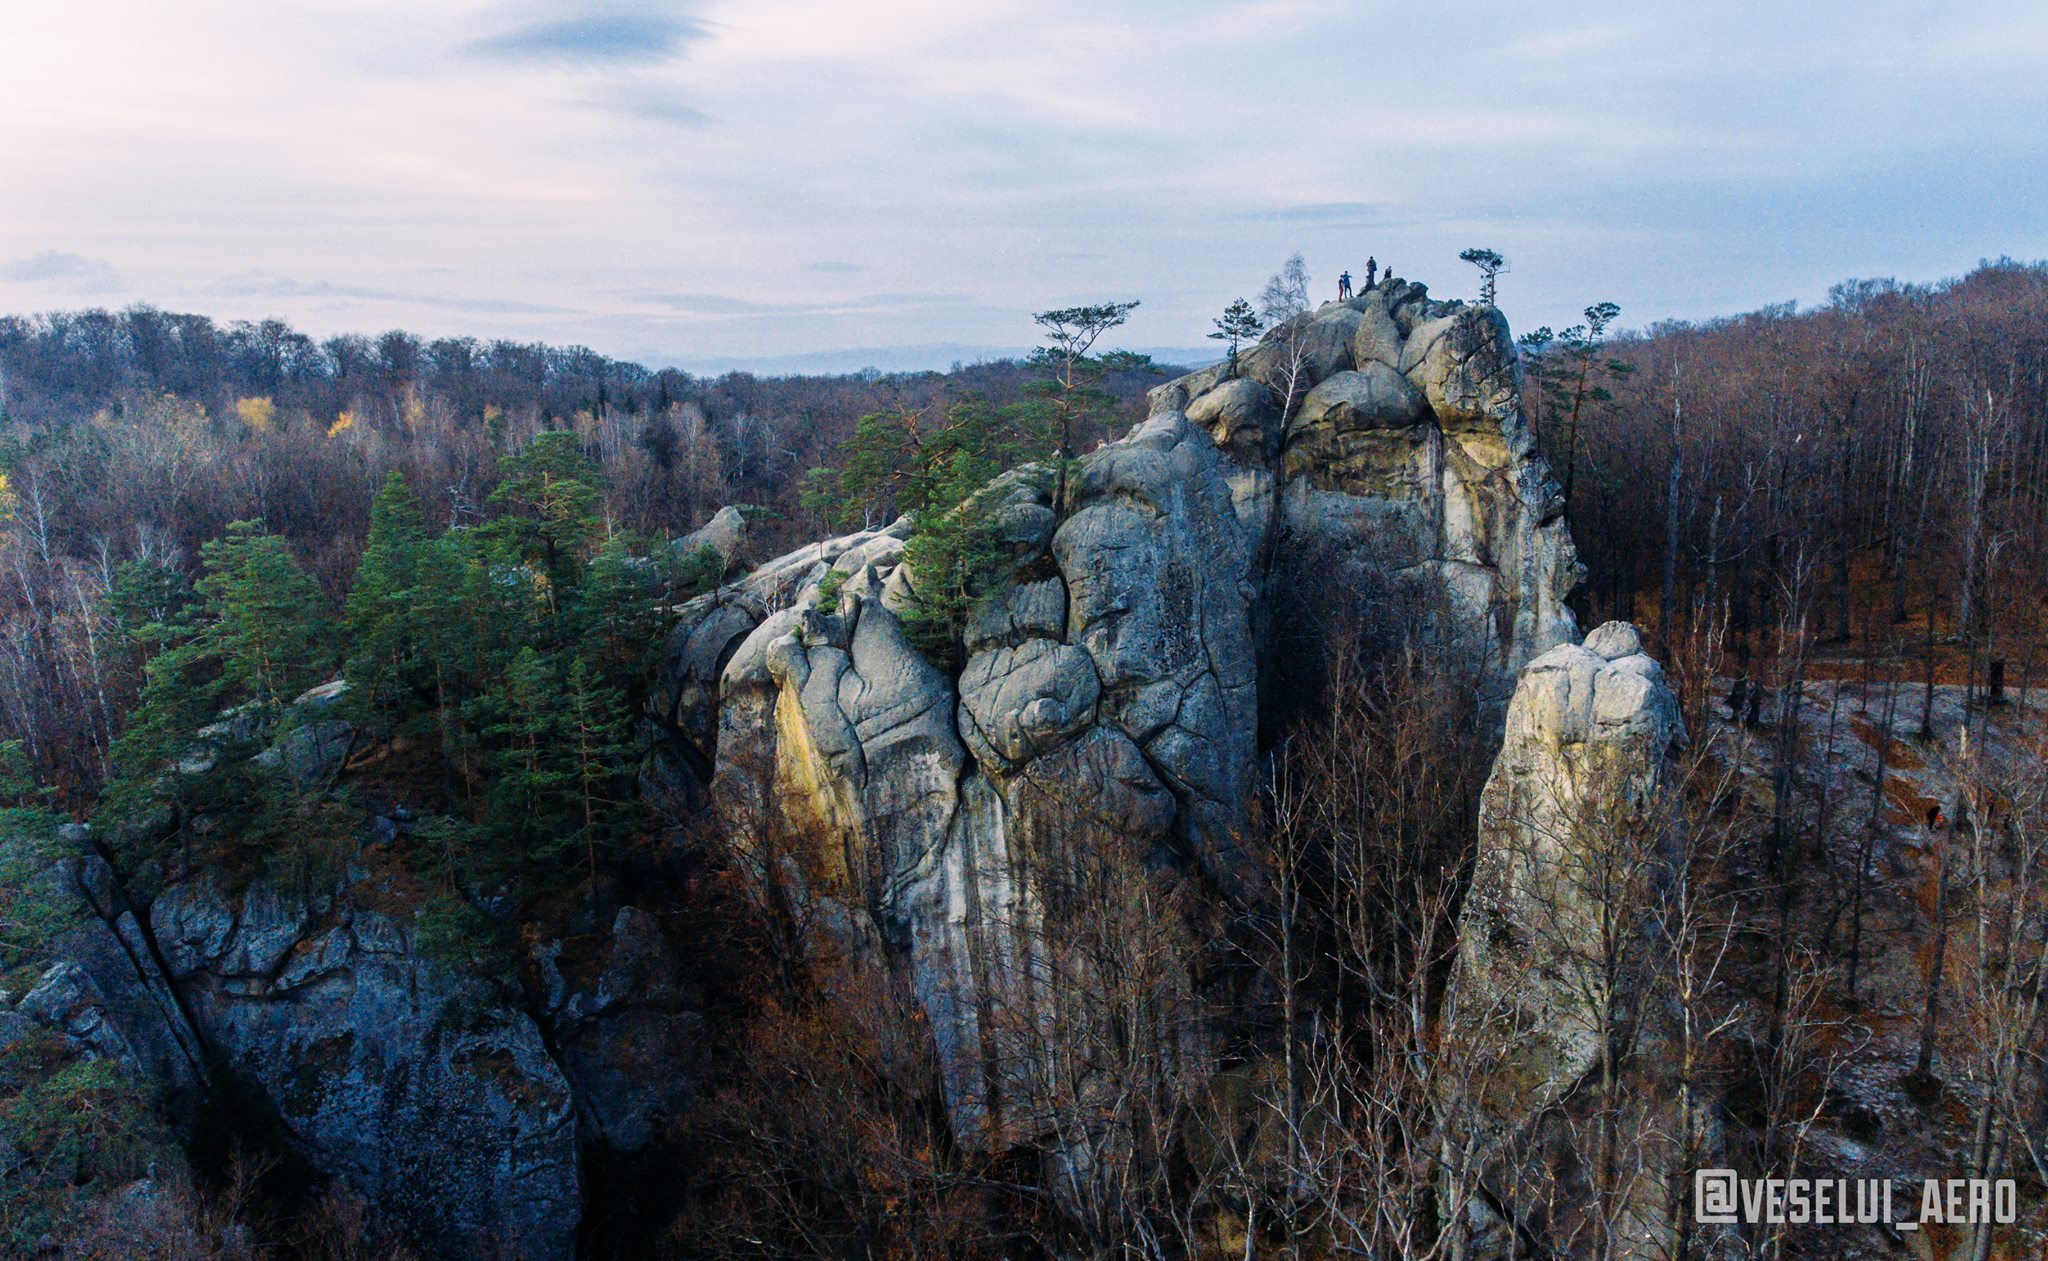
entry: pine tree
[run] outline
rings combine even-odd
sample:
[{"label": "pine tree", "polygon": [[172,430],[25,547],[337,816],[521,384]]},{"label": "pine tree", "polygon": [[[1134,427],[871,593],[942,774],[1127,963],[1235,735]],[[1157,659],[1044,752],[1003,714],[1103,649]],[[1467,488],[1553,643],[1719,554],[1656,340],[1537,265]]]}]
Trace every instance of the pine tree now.
[{"label": "pine tree", "polygon": [[1495,306],[1498,275],[1508,270],[1508,265],[1504,257],[1492,249],[1474,247],[1460,252],[1459,258],[1473,265],[1479,270],[1481,276],[1480,305]]},{"label": "pine tree", "polygon": [[150,559],[134,559],[116,567],[106,600],[108,610],[125,636],[137,644],[151,645],[159,641],[164,630],[182,623],[197,600],[191,580],[179,572]]},{"label": "pine tree", "polygon": [[573,759],[577,814],[574,834],[583,841],[590,878],[595,885],[598,849],[615,839],[631,795],[634,746],[629,735],[626,706],[618,690],[604,686],[596,670],[580,657],[570,667],[565,695],[564,732]]},{"label": "pine tree", "polygon": [[455,778],[450,787],[464,794],[480,773],[478,720],[472,712],[486,693],[499,683],[520,647],[540,641],[547,612],[545,597],[530,571],[504,559],[502,546],[479,529],[452,529],[423,548],[409,616],[430,660],[433,706],[445,764]]},{"label": "pine tree", "polygon": [[556,669],[548,658],[529,644],[514,656],[499,684],[477,702],[486,719],[481,732],[491,745],[491,782],[485,798],[484,834],[499,860],[513,871],[556,868],[564,852],[577,843],[571,803],[577,803],[578,770],[573,743],[566,732],[568,704]]},{"label": "pine tree", "polygon": [[1106,413],[1113,400],[1101,383],[1110,373],[1146,366],[1145,357],[1121,351],[1097,356],[1093,349],[1102,336],[1122,324],[1139,304],[1136,300],[1050,310],[1033,315],[1046,339],[1028,361],[1045,375],[1026,388],[1036,402],[1027,410],[1054,459],[1062,463],[1060,489],[1064,492],[1065,462],[1075,457],[1084,426]]},{"label": "pine tree", "polygon": [[934,507],[915,514],[913,534],[906,544],[903,563],[907,568],[912,601],[904,616],[905,629],[914,646],[937,665],[953,666],[960,660],[964,628],[976,605],[996,588],[1006,574],[1006,554],[1000,535],[990,524],[986,497],[976,494],[989,477],[988,466],[977,456],[963,452],[951,463],[951,476],[941,483],[947,507]]},{"label": "pine tree", "polygon": [[1221,316],[1214,320],[1215,330],[1208,334],[1208,338],[1227,341],[1228,345],[1227,376],[1236,377],[1238,352],[1241,343],[1257,339],[1265,326],[1248,301],[1241,296],[1225,308]]},{"label": "pine tree", "polygon": [[222,682],[233,692],[262,711],[275,711],[290,697],[324,677],[333,664],[334,652],[329,630],[332,612],[313,581],[296,562],[283,539],[264,533],[257,522],[232,522],[225,536],[202,546],[206,572],[197,585],[210,623],[200,637],[204,647],[219,658]]},{"label": "pine tree", "polygon": [[[208,786],[189,776],[170,773],[195,751],[195,732],[214,718],[220,704],[221,681],[216,663],[200,644],[189,640],[164,647],[145,664],[143,686],[122,732],[113,742],[111,753],[112,774],[101,798],[99,819],[120,829],[144,822],[166,806],[180,807],[188,797],[203,793]],[[133,845],[119,851],[125,866],[160,856]]]},{"label": "pine tree", "polygon": [[392,471],[374,502],[366,545],[345,605],[344,620],[350,653],[346,674],[351,683],[351,705],[362,719],[395,725],[417,709],[423,692],[431,691],[431,668],[420,661],[425,640],[418,633],[415,603],[428,536],[421,504],[397,471]]},{"label": "pine tree", "polygon": [[595,464],[580,451],[576,434],[564,430],[538,433],[525,449],[499,461],[501,482],[488,501],[503,514],[491,523],[491,533],[507,547],[509,556],[536,569],[545,578],[550,607],[559,607],[579,576],[579,566],[599,533],[602,475]]},{"label": "pine tree", "polygon": [[577,651],[592,663],[604,684],[625,694],[639,691],[663,625],[660,578],[655,566],[638,555],[627,536],[619,535],[607,540],[592,558],[580,582],[574,614]]}]

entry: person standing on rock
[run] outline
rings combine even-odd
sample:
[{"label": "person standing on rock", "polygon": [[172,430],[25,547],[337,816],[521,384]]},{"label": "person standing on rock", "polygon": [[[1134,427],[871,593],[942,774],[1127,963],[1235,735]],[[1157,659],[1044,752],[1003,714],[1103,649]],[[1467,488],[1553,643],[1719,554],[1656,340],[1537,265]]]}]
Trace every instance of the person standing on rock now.
[{"label": "person standing on rock", "polygon": [[1352,297],[1352,281],[1351,274],[1347,270],[1340,273],[1338,281],[1339,288],[1338,301],[1344,301]]},{"label": "person standing on rock", "polygon": [[1369,290],[1374,287],[1377,268],[1376,259],[1369,255],[1365,281],[1365,289]]}]

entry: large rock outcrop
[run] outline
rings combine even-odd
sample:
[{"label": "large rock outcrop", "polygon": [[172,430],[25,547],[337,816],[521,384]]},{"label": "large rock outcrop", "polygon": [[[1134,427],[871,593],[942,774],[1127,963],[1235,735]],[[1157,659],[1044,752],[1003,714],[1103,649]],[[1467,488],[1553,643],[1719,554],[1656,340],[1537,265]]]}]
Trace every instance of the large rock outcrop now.
[{"label": "large rock outcrop", "polygon": [[226,1066],[258,1087],[296,1141],[323,1172],[341,1177],[440,1255],[509,1255],[537,1261],[570,1257],[581,1209],[575,1112],[569,1086],[526,1013],[506,1003],[491,986],[425,960],[415,952],[410,918],[379,909],[376,888],[353,880],[312,901],[286,894],[264,879],[232,895],[207,878],[171,885],[151,906],[150,923],[159,952],[200,1034]]},{"label": "large rock outcrop", "polygon": [[54,961],[17,1009],[62,1032],[76,1051],[106,1057],[162,1086],[173,1114],[189,1116],[199,1103],[204,1083],[205,1048],[161,966],[151,939],[106,862],[90,850],[79,837],[58,848],[69,851],[38,875],[49,905],[65,925],[43,952]]},{"label": "large rock outcrop", "polygon": [[[1016,1061],[990,1040],[1035,1009],[1044,925],[1041,884],[1053,851],[1080,830],[1153,870],[1173,868],[1227,898],[1256,897],[1257,878],[1237,852],[1259,778],[1260,666],[1276,605],[1312,589],[1340,603],[1378,592],[1380,621],[1454,640],[1502,696],[1521,663],[1577,635],[1562,599],[1579,575],[1556,492],[1520,412],[1513,344],[1497,311],[1430,302],[1420,285],[1393,282],[1289,323],[1242,356],[1234,378],[1220,364],[1153,390],[1150,417],[1126,437],[1080,458],[1062,479],[1034,466],[1012,471],[981,492],[976,504],[1006,549],[1008,576],[971,613],[958,669],[939,669],[913,648],[898,617],[916,597],[903,558],[908,522],[800,548],[689,606],[670,639],[648,718],[663,739],[661,783],[683,804],[705,784],[742,844],[824,906],[844,948],[903,969],[930,1019],[957,1133],[971,1141],[1013,1121],[989,1113]],[[1428,609],[1432,624],[1392,603]]]},{"label": "large rock outcrop", "polygon": [[[1268,612],[1307,591],[1371,601],[1377,625],[1456,642],[1483,667],[1495,707],[1504,702],[1521,665],[1577,634],[1565,598],[1582,574],[1564,522],[1562,499],[1521,410],[1514,343],[1497,309],[1431,301],[1422,285],[1393,280],[1281,326],[1240,359],[1240,376],[1230,380],[1221,364],[1154,390],[1154,408],[1179,408],[1208,431],[1229,462],[1228,478],[1243,526],[1261,554]],[[1324,623],[1343,609],[1310,602],[1307,616]]]},{"label": "large rock outcrop", "polygon": [[[1475,1088],[1452,1105],[1468,1111],[1459,1121],[1483,1139],[1476,1174],[1489,1189],[1487,1202],[1535,1238],[1594,1240],[1611,1229],[1657,1256],[1666,1189],[1657,1176],[1610,1191],[1609,1221],[1593,1222],[1592,1159],[1602,1092],[1626,1070],[1634,1108],[1659,1112],[1658,1091],[1642,1091],[1645,1072],[1654,1078],[1665,1034],[1645,992],[1670,932],[1657,918],[1674,859],[1668,793],[1669,751],[1685,739],[1673,694],[1631,625],[1610,621],[1578,644],[1559,645],[1526,665],[1508,710],[1504,743],[1482,797],[1479,856],[1460,922],[1460,952],[1447,1007],[1467,1044]],[[1651,1132],[1677,1133],[1675,1126],[1651,1125]]]}]

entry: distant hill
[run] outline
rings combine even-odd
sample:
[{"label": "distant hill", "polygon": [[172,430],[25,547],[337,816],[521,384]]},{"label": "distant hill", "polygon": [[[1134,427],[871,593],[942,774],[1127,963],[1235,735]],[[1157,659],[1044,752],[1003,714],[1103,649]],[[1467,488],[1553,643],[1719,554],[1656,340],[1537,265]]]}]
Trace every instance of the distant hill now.
[{"label": "distant hill", "polygon": [[[761,376],[857,374],[869,370],[885,373],[952,370],[958,367],[1024,358],[1031,352],[1028,346],[977,346],[941,343],[935,344],[850,349],[775,356],[707,358],[699,357],[666,358],[654,353],[642,357],[650,362],[705,377],[740,372]],[[1212,347],[1132,347],[1160,364],[1191,368],[1205,366],[1221,359]]]}]

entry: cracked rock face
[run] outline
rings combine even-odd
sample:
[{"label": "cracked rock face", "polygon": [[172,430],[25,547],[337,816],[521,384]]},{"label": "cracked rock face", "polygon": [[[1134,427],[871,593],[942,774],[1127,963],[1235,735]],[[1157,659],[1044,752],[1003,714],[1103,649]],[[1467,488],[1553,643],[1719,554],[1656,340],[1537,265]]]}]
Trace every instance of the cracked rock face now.
[{"label": "cracked rock face", "polygon": [[1460,984],[1481,988],[1526,1013],[1529,1028],[1518,1054],[1529,1082],[1516,1101],[1536,1110],[1557,1099],[1594,1065],[1599,1051],[1589,996],[1600,993],[1600,978],[1587,973],[1586,960],[1597,957],[1601,917],[1596,891],[1622,885],[1656,855],[1646,832],[1657,825],[1652,812],[1670,748],[1684,739],[1676,703],[1658,663],[1642,653],[1634,627],[1613,621],[1596,630],[1583,645],[1562,644],[1527,665],[1509,708],[1505,741],[1482,798],[1480,855],[1461,924]]},{"label": "cracked rock face", "polygon": [[[1274,331],[1242,359],[1241,379],[1227,382],[1212,368],[1154,390],[1154,408],[1179,408],[1208,430],[1232,466],[1231,481],[1249,534],[1265,547],[1268,605],[1288,599],[1304,577],[1393,606],[1386,619],[1460,642],[1487,670],[1496,704],[1504,703],[1521,665],[1578,634],[1564,599],[1583,573],[1563,521],[1561,498],[1521,413],[1514,343],[1497,309],[1431,301],[1421,285],[1393,280]],[[1276,416],[1291,369],[1300,395],[1271,451],[1246,440],[1252,381],[1264,385],[1269,414]]]},{"label": "cracked rock face", "polygon": [[1579,575],[1555,489],[1521,416],[1512,342],[1497,311],[1431,302],[1421,286],[1393,281],[1294,321],[1243,354],[1235,377],[1218,364],[1154,390],[1150,417],[1127,436],[1076,461],[1058,504],[1048,470],[1014,469],[980,493],[1015,576],[978,604],[962,634],[967,657],[957,674],[933,667],[911,647],[896,616],[915,598],[902,558],[907,522],[798,549],[691,605],[670,640],[649,717],[671,745],[670,762],[695,769],[742,843],[795,842],[804,890],[829,905],[847,949],[904,970],[930,1021],[957,1134],[993,1142],[1005,1127],[991,1082],[1016,1069],[991,1042],[990,1013],[1028,1011],[1040,916],[1038,869],[1058,839],[1083,828],[1148,863],[1174,865],[1229,897],[1255,897],[1255,877],[1236,849],[1258,783],[1261,641],[1276,601],[1305,585],[1340,593],[1347,568],[1445,612],[1441,620],[1506,689],[1520,665],[1577,635],[1562,599]]},{"label": "cracked rock face", "polygon": [[151,907],[151,926],[166,967],[205,1042],[262,1091],[316,1167],[345,1179],[439,1254],[477,1255],[491,1249],[522,1258],[568,1258],[581,1213],[576,1122],[570,1088],[531,1020],[479,981],[460,979],[412,953],[409,926],[380,911],[356,905],[358,889],[348,886],[311,908],[260,880],[237,898],[202,880],[173,885]]},{"label": "cracked rock face", "polygon": [[[1660,1034],[1656,1011],[1643,1011],[1636,980],[1648,957],[1644,949],[1609,950],[1616,933],[1653,943],[1653,898],[1670,860],[1663,790],[1670,749],[1685,741],[1676,702],[1658,663],[1643,653],[1635,627],[1610,621],[1576,644],[1559,645],[1526,665],[1508,711],[1504,745],[1483,794],[1477,864],[1461,917],[1453,1005],[1475,1025],[1492,1087],[1481,1096],[1480,1131],[1491,1135],[1486,1176],[1495,1182],[1497,1203],[1532,1222],[1588,1202],[1578,1171],[1566,1164],[1527,1176],[1543,1162],[1551,1127],[1569,1127],[1585,1105],[1581,1086],[1598,1073],[1608,1038],[1635,1044],[1641,1062],[1655,1064]],[[1630,1237],[1654,1238],[1663,1227],[1657,1191],[1623,1207],[1639,1220]],[[1566,1192],[1546,1200],[1513,1189],[1549,1185]]]}]

